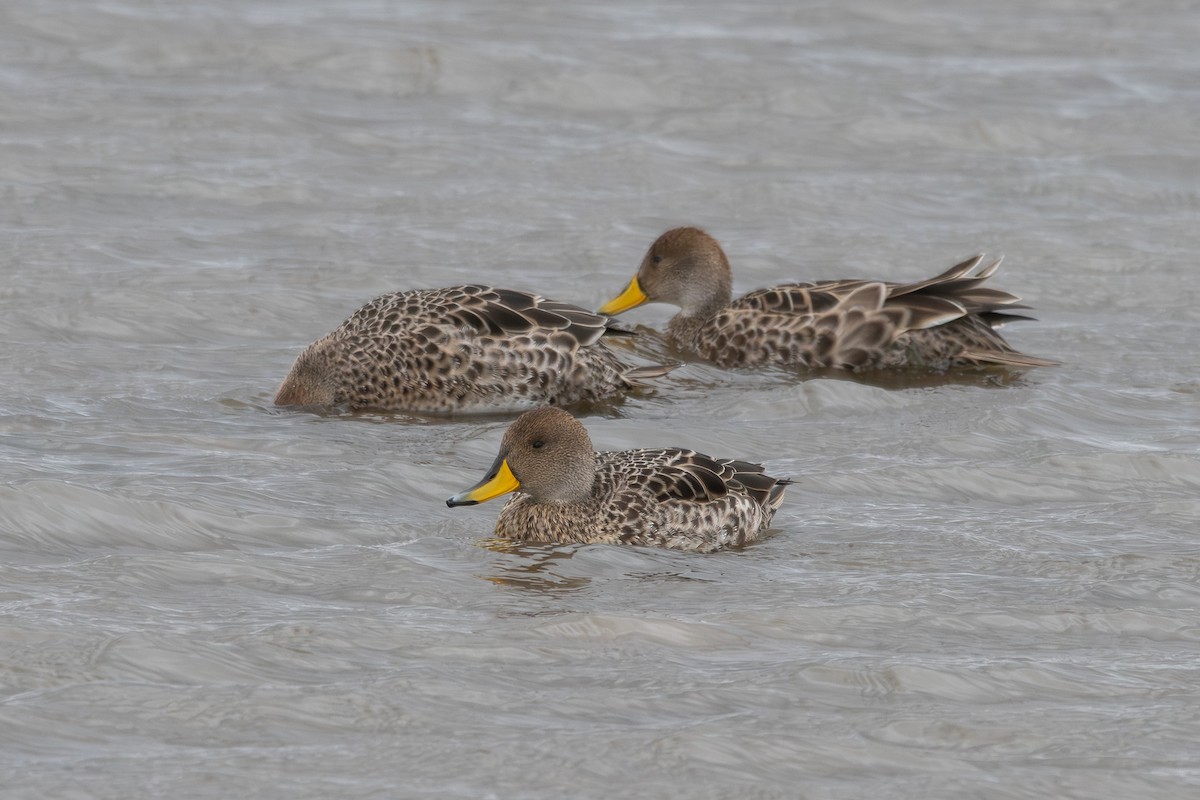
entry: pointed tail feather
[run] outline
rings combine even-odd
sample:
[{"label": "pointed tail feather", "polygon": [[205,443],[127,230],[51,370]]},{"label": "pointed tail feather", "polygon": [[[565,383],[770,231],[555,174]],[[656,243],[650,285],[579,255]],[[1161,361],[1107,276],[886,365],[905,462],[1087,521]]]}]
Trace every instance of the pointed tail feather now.
[{"label": "pointed tail feather", "polygon": [[993,364],[1012,367],[1047,367],[1060,366],[1062,362],[1031,356],[1016,352],[987,351],[964,348],[958,357],[979,362],[985,364]]},{"label": "pointed tail feather", "polygon": [[[938,275],[928,279],[906,284],[892,284],[890,294],[894,297],[920,291],[929,287],[957,280],[973,280],[977,276],[970,276],[971,271],[984,259],[984,254],[979,254],[956,265]],[[997,262],[985,269],[993,272],[998,263]]]},{"label": "pointed tail feather", "polygon": [[[1002,255],[995,259],[989,264],[977,272],[973,277],[981,281],[991,277],[997,271],[1003,260],[1004,256]],[[978,258],[983,259],[982,254]]]},{"label": "pointed tail feather", "polygon": [[682,364],[676,363],[677,364],[655,365],[651,365],[631,368],[623,373],[623,377],[629,382],[634,383],[645,380],[658,378],[666,375],[678,368]]},{"label": "pointed tail feather", "polygon": [[1018,321],[1036,321],[1035,317],[1022,314],[1009,313],[1006,308],[1027,308],[1027,306],[1019,305],[1007,306],[1004,311],[991,311],[983,312],[978,314],[979,318],[994,330],[998,329],[1011,322]]}]

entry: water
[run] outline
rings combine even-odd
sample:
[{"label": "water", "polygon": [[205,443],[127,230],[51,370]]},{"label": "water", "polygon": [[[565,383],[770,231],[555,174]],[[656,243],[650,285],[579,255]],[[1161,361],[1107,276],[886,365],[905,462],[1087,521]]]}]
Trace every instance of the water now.
[{"label": "water", "polygon": [[[0,264],[0,442],[0,784],[4,798],[233,797],[1193,797],[1200,785],[1200,460],[1200,330],[1197,10],[1179,3],[845,4],[264,3],[26,2],[0,9]],[[499,504],[448,510],[443,498],[475,482],[492,461],[505,419],[441,420],[275,410],[270,397],[298,351],[376,293],[474,280],[514,286],[594,307],[624,286],[653,237],[674,224],[706,225],[730,252],[738,291],[789,278],[925,278],[978,251],[1007,254],[995,284],[1024,296],[1040,319],[1008,329],[1018,349],[1065,363],[998,386],[971,380],[900,389],[688,366],[669,384],[586,417],[599,448],[683,444],[719,455],[754,457],[797,480],[767,542],[712,557],[614,547],[507,547],[487,539]],[[662,327],[671,311],[654,305],[630,313],[630,322]],[[661,354],[650,338],[634,354]]]}]

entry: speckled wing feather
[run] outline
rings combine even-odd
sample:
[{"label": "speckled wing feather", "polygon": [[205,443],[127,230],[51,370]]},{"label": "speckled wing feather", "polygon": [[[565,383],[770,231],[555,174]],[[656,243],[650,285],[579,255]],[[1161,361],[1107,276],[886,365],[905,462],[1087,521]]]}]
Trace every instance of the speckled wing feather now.
[{"label": "speckled wing feather", "polygon": [[791,481],[767,476],[762,465],[730,459],[717,459],[687,449],[648,449],[597,453],[596,475],[591,502],[586,508],[533,503],[529,496],[518,493],[503,508],[495,529],[498,536],[535,541],[568,541],[636,544],[708,552],[728,546],[739,546],[756,540],[768,526],[782,502],[784,489]]},{"label": "speckled wing feather", "polygon": [[372,300],[344,322],[339,330],[348,335],[395,335],[419,330],[427,325],[455,325],[476,333],[497,336],[529,333],[535,330],[563,332],[580,346],[592,345],[611,329],[619,333],[625,333],[611,319],[570,304],[546,299],[533,293],[475,285],[464,285],[432,290],[416,290],[386,294]]},{"label": "speckled wing feather", "polygon": [[756,292],[748,305],[743,298],[717,314],[696,336],[695,346],[707,357],[724,366],[744,366],[772,363],[856,368],[866,366],[894,343],[911,317],[911,312],[901,308],[885,308],[887,289],[882,282],[855,281],[830,291],[818,285],[790,285]]},{"label": "speckled wing feather", "polygon": [[783,486],[792,482],[767,476],[763,465],[734,459],[717,459],[692,450],[669,448],[626,451],[613,454],[601,454],[601,470],[619,476],[615,483],[637,488],[636,493],[659,505],[690,503],[701,505],[718,503],[732,496],[747,498],[763,510],[773,512],[772,505]]},{"label": "speckled wing feather", "polygon": [[709,323],[693,332],[693,347],[722,366],[743,366],[767,363],[798,364],[813,368],[827,367],[857,369],[917,365],[944,367],[955,361],[1029,366],[1055,363],[1020,355],[991,330],[1011,320],[1027,318],[1009,311],[1024,307],[1017,296],[980,285],[998,270],[1000,258],[975,272],[983,257],[975,256],[930,279],[904,284],[853,279],[786,284],[750,292],[717,314]]},{"label": "speckled wing feather", "polygon": [[632,483],[644,485],[657,502],[685,501],[704,502],[720,499],[729,494],[732,475],[723,464],[707,456],[687,450],[630,451],[631,458],[626,463],[626,473]]},{"label": "speckled wing feather", "polygon": [[707,540],[714,548],[731,544],[741,545],[754,540],[770,522],[782,501],[783,488],[791,482],[767,476],[762,465],[731,459],[717,459],[692,450],[672,449],[638,450],[602,455],[599,473],[619,473],[614,483],[628,487],[623,493],[618,488],[613,497],[625,495],[626,519],[635,511],[639,524],[629,526],[622,540],[628,542],[680,546],[680,542],[696,539],[696,532],[707,532]]},{"label": "speckled wing feather", "polygon": [[599,340],[607,334],[628,334],[605,316],[527,292],[472,285],[384,294],[361,307],[330,334],[316,342],[300,355],[277,395],[276,404],[348,405],[354,408],[433,412],[480,410],[515,410],[541,405],[562,405],[603,400],[635,386],[638,380],[663,375],[674,367],[657,365],[634,368],[623,363]]}]

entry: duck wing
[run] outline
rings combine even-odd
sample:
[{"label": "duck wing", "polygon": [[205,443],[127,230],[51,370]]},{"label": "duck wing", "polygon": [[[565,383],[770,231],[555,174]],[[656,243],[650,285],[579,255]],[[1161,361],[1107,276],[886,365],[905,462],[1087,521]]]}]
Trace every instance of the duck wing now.
[{"label": "duck wing", "polygon": [[427,326],[447,325],[464,328],[480,334],[504,337],[537,331],[564,334],[582,346],[591,345],[607,334],[630,334],[606,317],[571,304],[547,299],[535,293],[477,285],[463,285],[427,290],[414,290],[381,295],[365,305],[342,325],[344,335],[374,336],[416,331]]}]

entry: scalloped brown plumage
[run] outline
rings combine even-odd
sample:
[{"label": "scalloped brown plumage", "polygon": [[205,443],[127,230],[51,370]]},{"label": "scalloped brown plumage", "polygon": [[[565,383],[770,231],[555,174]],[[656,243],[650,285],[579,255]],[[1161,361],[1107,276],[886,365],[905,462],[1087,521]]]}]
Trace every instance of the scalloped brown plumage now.
[{"label": "scalloped brown plumage", "polygon": [[517,492],[503,507],[495,528],[496,536],[524,541],[633,544],[706,552],[748,544],[760,538],[782,503],[784,490],[792,481],[766,475],[763,465],[732,459],[717,459],[691,450],[675,448],[595,452],[583,424],[562,409],[546,407],[523,413],[505,432],[497,458],[481,482],[447,500],[449,506],[476,504],[513,490]]},{"label": "scalloped brown plumage", "polygon": [[466,285],[429,290],[415,290],[381,295],[358,309],[334,331],[310,345],[298,358],[276,394],[275,405],[345,406],[358,408],[434,413],[517,410],[545,404],[561,405],[608,399],[636,386],[640,380],[667,374],[674,366],[629,367],[600,341],[605,335],[631,335],[606,317],[566,303],[516,290]]},{"label": "scalloped brown plumage", "polygon": [[1015,351],[996,331],[1004,322],[1030,318],[1011,311],[1026,308],[1014,294],[981,286],[999,268],[1000,258],[977,270],[984,256],[975,256],[930,279],[905,284],[855,279],[786,284],[754,291],[732,300],[730,263],[716,239],[696,227],[668,230],[651,245],[635,277],[623,294],[601,307],[599,314],[616,314],[645,302],[663,301],[680,306],[680,312],[668,322],[667,335],[676,344],[724,367],[772,364],[856,370],[920,366],[940,370],[954,367],[996,365],[1018,368],[1058,364]]}]

